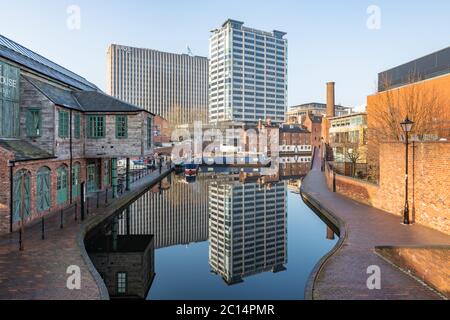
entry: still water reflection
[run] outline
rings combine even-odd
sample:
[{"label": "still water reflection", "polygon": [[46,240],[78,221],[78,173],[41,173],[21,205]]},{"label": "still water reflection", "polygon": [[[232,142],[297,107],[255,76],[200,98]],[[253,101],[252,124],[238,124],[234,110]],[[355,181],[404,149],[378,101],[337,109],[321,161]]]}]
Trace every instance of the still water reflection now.
[{"label": "still water reflection", "polygon": [[[332,232],[303,202],[298,192],[302,177],[307,171],[309,164],[303,164],[299,170],[281,168],[277,176],[261,178],[257,175],[228,172],[218,172],[201,173],[194,182],[187,183],[185,177],[172,175],[148,191],[87,238],[86,242],[88,251],[96,267],[104,278],[112,297],[130,296],[151,299],[303,299],[306,282],[313,267],[335,244],[337,240]],[[100,252],[104,260],[97,259]],[[128,251],[127,255],[119,250]]]}]

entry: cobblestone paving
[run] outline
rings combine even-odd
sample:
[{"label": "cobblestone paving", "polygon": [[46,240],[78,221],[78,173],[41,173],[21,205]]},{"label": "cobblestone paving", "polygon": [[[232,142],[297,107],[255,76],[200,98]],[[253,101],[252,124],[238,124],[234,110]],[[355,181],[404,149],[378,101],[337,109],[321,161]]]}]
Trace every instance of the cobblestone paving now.
[{"label": "cobblestone paving", "polygon": [[[64,229],[60,229],[60,214],[56,213],[45,220],[45,240],[41,240],[41,224],[39,223],[25,229],[24,235],[24,251],[19,251],[19,234],[15,233],[0,237],[0,299],[26,300],[30,299],[45,300],[92,300],[101,298],[100,291],[83,258],[77,243],[77,237],[80,231],[81,223],[78,213],[78,222],[74,218],[74,211],[69,209],[65,212]],[[69,276],[66,272],[70,265],[80,266],[81,272],[81,290],[71,290],[67,289],[66,283]],[[110,202],[106,209],[104,195],[100,200],[100,208],[96,209],[96,200],[90,201],[90,214],[85,223],[95,218],[95,216],[109,214],[114,208],[114,202]],[[147,186],[152,181],[159,177],[159,172],[155,172],[134,183],[130,192],[116,201],[122,201],[130,194]]]},{"label": "cobblestone paving", "polygon": [[[428,288],[375,254],[374,249],[377,246],[391,245],[395,246],[410,245],[450,245],[450,237],[432,229],[418,225],[406,226],[401,224],[402,218],[354,201],[338,194],[329,191],[326,185],[324,174],[320,170],[321,159],[317,156],[313,169],[303,181],[303,192],[307,194],[329,211],[345,222],[347,230],[347,236],[341,248],[327,260],[317,276],[313,289],[313,299],[335,300],[340,299],[440,299],[440,296]],[[367,268],[372,265],[381,267],[381,290],[369,290],[366,285],[368,277]]]}]

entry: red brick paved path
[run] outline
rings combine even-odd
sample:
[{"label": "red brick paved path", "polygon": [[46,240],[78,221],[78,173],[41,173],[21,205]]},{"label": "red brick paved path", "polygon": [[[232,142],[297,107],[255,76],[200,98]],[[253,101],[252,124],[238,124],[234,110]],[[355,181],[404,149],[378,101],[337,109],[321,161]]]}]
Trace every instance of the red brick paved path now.
[{"label": "red brick paved path", "polygon": [[[319,203],[336,217],[340,218],[346,224],[347,234],[340,249],[328,258],[318,273],[312,289],[312,298],[329,300],[342,299],[440,299],[440,296],[408,275],[404,273],[375,254],[374,249],[377,246],[391,245],[395,246],[412,245],[450,245],[450,237],[437,231],[419,225],[405,226],[401,225],[402,218],[362,204],[328,190],[324,175],[320,170],[321,158],[317,156],[312,170],[304,180],[302,188],[303,193]],[[368,290],[366,284],[368,276],[367,268],[372,265],[378,265],[381,269],[381,290]]]},{"label": "red brick paved path", "polygon": [[[24,251],[19,251],[18,233],[0,237],[0,299],[18,299],[83,300],[98,299],[102,297],[98,286],[89,270],[78,245],[77,238],[81,228],[80,214],[76,223],[74,218],[73,210],[67,209],[65,217],[64,229],[60,229],[60,217],[59,212],[45,220],[45,240],[41,240],[41,223],[25,228]],[[110,201],[108,206],[105,210],[105,200],[103,195],[100,202],[100,209],[96,209],[96,201],[94,197],[90,202],[90,213],[85,222],[88,223],[97,217],[109,214],[114,210],[114,203]],[[78,265],[81,269],[81,290],[69,290],[66,286],[68,275],[65,270],[72,265]],[[132,193],[144,188],[152,181],[159,177],[159,170],[132,184],[132,191],[117,200],[122,201]]]}]

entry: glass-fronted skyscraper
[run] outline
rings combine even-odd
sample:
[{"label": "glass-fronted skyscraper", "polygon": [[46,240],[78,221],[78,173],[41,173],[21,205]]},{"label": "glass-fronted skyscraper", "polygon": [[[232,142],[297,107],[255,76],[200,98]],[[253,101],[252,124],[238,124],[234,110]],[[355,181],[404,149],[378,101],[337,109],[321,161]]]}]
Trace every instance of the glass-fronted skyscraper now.
[{"label": "glass-fronted skyscraper", "polygon": [[232,122],[256,123],[260,120],[270,119],[274,123],[282,123],[287,109],[287,41],[284,37],[286,33],[279,31],[267,32],[244,27],[242,22],[231,20],[227,20],[220,29],[213,30],[210,38],[209,91],[209,119],[211,123]]}]

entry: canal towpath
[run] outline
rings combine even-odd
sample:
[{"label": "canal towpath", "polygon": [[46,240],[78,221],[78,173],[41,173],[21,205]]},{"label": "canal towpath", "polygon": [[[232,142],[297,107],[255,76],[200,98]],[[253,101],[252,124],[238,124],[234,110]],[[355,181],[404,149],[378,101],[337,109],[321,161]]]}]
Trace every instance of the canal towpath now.
[{"label": "canal towpath", "polygon": [[[95,197],[89,201],[88,215],[82,223],[79,212],[75,221],[74,210],[67,209],[63,217],[63,228],[61,228],[61,216],[57,212],[45,219],[45,239],[42,241],[42,227],[40,222],[25,228],[23,239],[24,251],[19,251],[19,233],[15,232],[0,237],[0,300],[90,300],[109,299],[109,295],[103,282],[90,261],[83,244],[84,234],[117,210],[169,174],[173,168],[164,167],[161,171],[157,170],[132,183],[130,191],[126,191],[118,198],[107,202],[104,195],[100,197],[98,203]],[[81,278],[80,289],[68,289],[67,281],[74,271],[73,266],[79,269]]]},{"label": "canal towpath", "polygon": [[[332,221],[340,221],[341,238],[336,248],[317,265],[311,276],[305,294],[308,299],[323,300],[375,300],[398,300],[409,299],[420,300],[424,299],[428,300],[443,299],[438,293],[401,270],[381,257],[374,251],[377,246],[430,246],[439,245],[450,246],[450,237],[433,229],[416,224],[406,226],[401,224],[401,217],[380,210],[357,202],[340,194],[331,192],[327,187],[324,173],[321,170],[322,159],[317,151],[312,169],[303,181],[302,188],[302,194],[309,203]],[[381,289],[370,290],[367,285],[367,281],[370,275],[367,270],[374,266],[379,267],[381,272]]]}]

